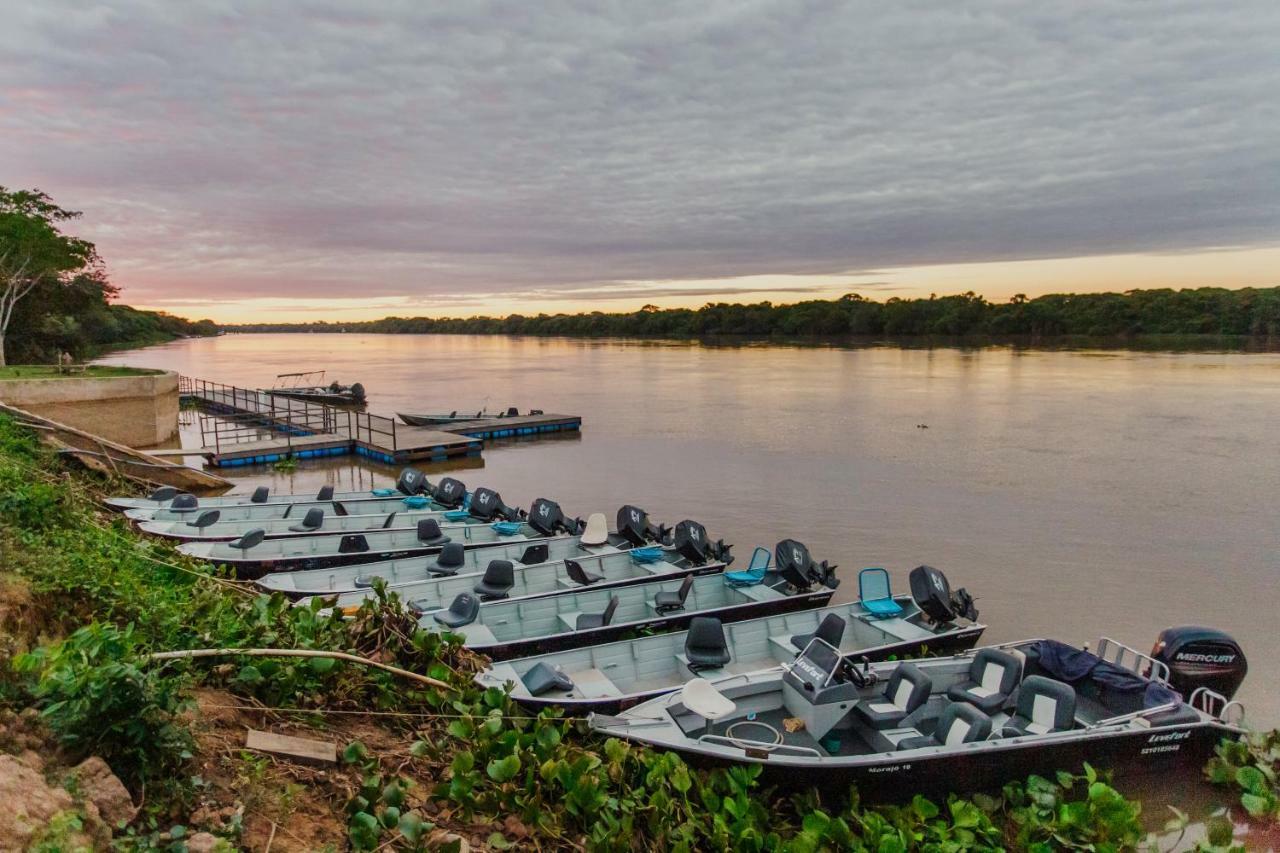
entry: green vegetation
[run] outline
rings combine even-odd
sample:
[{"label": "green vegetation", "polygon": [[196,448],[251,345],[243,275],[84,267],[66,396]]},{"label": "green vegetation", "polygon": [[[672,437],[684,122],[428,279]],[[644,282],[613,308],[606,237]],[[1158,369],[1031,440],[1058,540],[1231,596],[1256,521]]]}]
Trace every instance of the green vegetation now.
[{"label": "green vegetation", "polygon": [[[581,722],[548,710],[531,716],[499,689],[480,690],[471,679],[484,660],[460,647],[457,638],[418,630],[416,617],[383,587],[349,619],[260,594],[215,576],[161,542],[138,537],[121,519],[101,513],[94,500],[104,487],[98,476],[70,469],[9,419],[0,418],[0,539],[5,595],[23,586],[22,630],[8,608],[0,650],[13,660],[0,671],[0,705],[38,708],[51,736],[72,759],[100,754],[146,803],[142,815],[116,833],[114,850],[183,850],[191,832],[208,831],[254,850],[265,846],[265,837],[248,837],[247,823],[267,808],[281,825],[307,801],[298,819],[313,831],[319,815],[335,815],[331,837],[357,850],[457,850],[445,832],[484,842],[492,849],[827,851],[1146,849],[1154,844],[1141,825],[1141,809],[1091,768],[1013,783],[994,796],[952,797],[941,803],[918,797],[902,806],[864,806],[853,792],[837,801],[820,801],[813,792],[783,798],[760,786],[758,767],[696,772],[679,757],[592,735]],[[341,766],[302,779],[242,750],[243,725],[232,720],[233,741],[207,742],[187,717],[203,713],[198,691],[218,690],[247,706],[277,709],[270,719],[305,721],[345,747]],[[1256,815],[1273,809],[1277,792],[1274,767],[1278,734],[1243,751],[1228,745],[1210,771],[1253,797],[1241,805]],[[185,648],[290,648],[340,651],[408,669],[450,684],[448,691],[400,679],[391,673],[332,659],[231,657],[153,662],[150,653]],[[68,813],[40,838],[49,850],[84,817]],[[1220,818],[1212,827],[1219,848],[1233,843]],[[229,781],[217,788],[206,774],[230,765]],[[1168,829],[1185,828],[1187,818],[1176,814]],[[364,717],[366,709],[391,715]]]},{"label": "green vegetation", "polygon": [[63,352],[82,359],[106,349],[148,345],[184,336],[214,335],[218,330],[211,320],[193,322],[158,312],[139,311],[128,306],[109,304],[118,291],[107,279],[105,267],[93,243],[63,232],[64,226],[82,214],[59,207],[48,195],[38,190],[10,190],[0,185],[0,367],[7,361],[54,362]]},{"label": "green vegetation", "polygon": [[159,370],[118,366],[88,365],[74,367],[70,369],[62,369],[55,365],[9,365],[0,367],[0,381],[20,379],[52,379],[85,377],[96,378],[105,378],[150,375],[159,374]]},{"label": "green vegetation", "polygon": [[1119,337],[1154,335],[1280,336],[1280,292],[1280,288],[1229,290],[1220,288],[1135,290],[1124,293],[1056,294],[1029,299],[1018,295],[1007,303],[993,303],[971,292],[952,296],[874,301],[852,293],[835,300],[813,300],[790,305],[714,303],[698,309],[659,309],[652,305],[631,313],[593,313],[448,319],[391,317],[367,322],[288,324],[257,324],[229,327],[244,332],[287,332],[336,331],[423,334],[439,333],[680,338],[732,335],[764,337],[802,337],[875,336],[879,337],[966,336],[1049,338],[1068,336]]}]

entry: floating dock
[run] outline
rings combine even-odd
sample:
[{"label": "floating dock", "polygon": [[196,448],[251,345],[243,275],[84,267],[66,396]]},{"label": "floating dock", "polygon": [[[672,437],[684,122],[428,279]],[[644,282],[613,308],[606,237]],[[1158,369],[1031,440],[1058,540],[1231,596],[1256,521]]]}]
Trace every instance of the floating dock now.
[{"label": "floating dock", "polygon": [[549,414],[538,414],[483,418],[471,420],[455,421],[438,425],[438,429],[460,435],[488,440],[499,438],[527,436],[558,432],[580,430],[582,420],[580,416]]}]

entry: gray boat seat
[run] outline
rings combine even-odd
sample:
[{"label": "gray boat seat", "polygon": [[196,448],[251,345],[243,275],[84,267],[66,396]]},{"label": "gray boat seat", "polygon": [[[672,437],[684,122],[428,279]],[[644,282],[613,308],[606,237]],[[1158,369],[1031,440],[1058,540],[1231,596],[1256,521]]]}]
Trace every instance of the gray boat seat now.
[{"label": "gray boat seat", "polygon": [[575,620],[575,630],[584,630],[604,627],[609,625],[619,604],[618,596],[612,596],[603,612],[598,614],[590,613],[580,613]]},{"label": "gray boat seat", "polygon": [[549,549],[546,543],[540,543],[528,546],[518,559],[521,564],[528,565],[547,562],[549,557]]},{"label": "gray boat seat", "polygon": [[569,676],[551,666],[545,662],[539,662],[530,669],[521,679],[522,683],[531,696],[540,696],[551,691],[571,691],[574,687],[574,682]]},{"label": "gray boat seat", "polygon": [[1034,675],[1024,679],[1018,691],[1015,710],[1001,730],[1002,737],[1014,737],[1068,730],[1074,726],[1076,699],[1075,690],[1069,685],[1046,677]]},{"label": "gray boat seat", "polygon": [[693,574],[687,574],[677,591],[659,591],[655,596],[653,603],[656,613],[663,614],[683,610],[686,601],[694,583],[694,578]]},{"label": "gray boat seat", "polygon": [[932,689],[932,680],[911,663],[902,663],[894,671],[887,683],[881,698],[860,701],[853,710],[867,725],[876,730],[893,728],[906,717],[926,702]]},{"label": "gray boat seat", "polygon": [[687,668],[692,672],[696,673],[702,670],[719,668],[729,663],[730,656],[721,621],[713,617],[699,616],[691,619],[684,647]]},{"label": "gray boat seat", "polygon": [[1021,671],[1021,662],[1011,654],[997,649],[981,649],[975,656],[970,666],[968,679],[947,689],[947,697],[956,702],[969,703],[989,715],[999,710],[1005,705],[1017,684]]},{"label": "gray boat seat", "polygon": [[[163,486],[156,489],[149,495],[148,499],[157,502],[163,502],[172,500],[179,492],[178,489],[172,486]],[[266,487],[258,487],[263,490]]]},{"label": "gray boat seat", "polygon": [[178,493],[172,500],[168,508],[171,512],[190,512],[198,509],[198,499],[193,495],[189,493]]},{"label": "gray boat seat", "polygon": [[267,501],[269,494],[269,488],[265,486],[260,486],[255,489],[249,501],[256,504],[264,503]]},{"label": "gray boat seat", "polygon": [[323,509],[317,508],[308,509],[302,521],[289,527],[290,532],[310,532],[318,529],[323,525],[324,513]]},{"label": "gray boat seat", "polygon": [[265,530],[261,528],[256,528],[242,534],[239,538],[227,542],[229,546],[243,551],[253,548],[262,542],[265,537]]},{"label": "gray boat seat", "polygon": [[321,487],[316,496],[316,501],[327,501],[332,499],[334,494],[334,489],[332,485],[326,485]]},{"label": "gray boat seat", "polygon": [[453,600],[448,609],[436,612],[433,617],[436,622],[450,628],[462,627],[475,621],[479,614],[480,606],[479,598],[470,593],[461,593]]},{"label": "gray boat seat", "polygon": [[187,522],[187,525],[199,529],[203,529],[217,522],[220,517],[220,511],[216,509],[201,511],[198,516],[191,521]]},{"label": "gray boat seat", "polygon": [[813,633],[794,635],[790,641],[795,650],[802,651],[815,637],[822,640],[832,647],[839,649],[846,626],[845,620],[835,613],[830,613],[824,617],[817,630]]},{"label": "gray boat seat", "polygon": [[420,519],[417,525],[417,538],[420,543],[427,545],[434,545],[448,543],[451,538],[443,534],[438,522],[435,518]]},{"label": "gray boat seat", "polygon": [[514,568],[511,560],[495,560],[490,561],[480,582],[475,585],[474,590],[483,600],[493,600],[507,598],[510,591],[514,586]]},{"label": "gray boat seat", "polygon": [[602,580],[603,576],[585,571],[581,564],[576,561],[566,558],[565,563],[566,572],[572,581],[582,586],[588,586]]},{"label": "gray boat seat", "polygon": [[985,740],[989,737],[992,729],[992,720],[983,711],[963,701],[950,703],[939,716],[936,729],[932,735],[911,737],[898,741],[896,748],[902,750],[941,746],[956,746],[962,744]]},{"label": "gray boat seat", "polygon": [[466,564],[466,553],[464,543],[446,542],[435,561],[427,566],[428,573],[434,575],[456,575]]}]

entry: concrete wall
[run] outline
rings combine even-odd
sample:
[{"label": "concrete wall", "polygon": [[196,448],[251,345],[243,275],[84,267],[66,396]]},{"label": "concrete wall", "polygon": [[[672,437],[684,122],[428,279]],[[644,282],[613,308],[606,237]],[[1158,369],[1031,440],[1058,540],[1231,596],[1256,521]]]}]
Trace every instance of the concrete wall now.
[{"label": "concrete wall", "polygon": [[177,432],[179,404],[178,375],[172,371],[152,375],[93,378],[85,376],[0,381],[0,400],[20,408],[132,447],[148,447],[165,442]]}]

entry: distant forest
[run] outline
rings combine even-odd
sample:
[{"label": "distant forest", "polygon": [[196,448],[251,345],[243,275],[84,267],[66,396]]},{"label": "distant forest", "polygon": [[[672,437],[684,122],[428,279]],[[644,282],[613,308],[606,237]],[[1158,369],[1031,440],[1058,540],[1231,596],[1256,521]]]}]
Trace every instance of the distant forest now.
[{"label": "distant forest", "polygon": [[661,309],[651,305],[630,313],[537,314],[466,318],[388,317],[377,321],[254,324],[224,327],[231,332],[358,332],[414,334],[512,334],[558,336],[694,337],[729,335],[794,337],[817,336],[971,336],[1047,338],[1063,336],[1122,337],[1142,335],[1219,335],[1265,337],[1280,336],[1280,288],[1230,290],[1222,288],[1132,290],[1124,293],[1054,294],[1031,298],[1016,296],[1007,303],[993,303],[971,292],[959,295],[911,299],[891,298],[881,303],[851,293],[834,300],[815,300],[786,305],[713,303],[697,309]]}]

